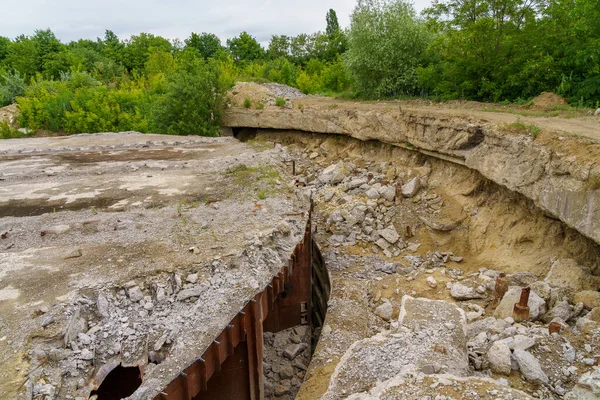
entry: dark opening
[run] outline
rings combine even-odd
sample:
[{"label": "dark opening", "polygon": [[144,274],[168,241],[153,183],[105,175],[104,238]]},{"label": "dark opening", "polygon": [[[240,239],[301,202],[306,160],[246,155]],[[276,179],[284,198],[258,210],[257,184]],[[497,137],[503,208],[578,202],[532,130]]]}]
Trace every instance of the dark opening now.
[{"label": "dark opening", "polygon": [[255,128],[232,128],[233,136],[237,139],[242,142],[247,142],[247,141],[255,138],[257,134],[257,129]]},{"label": "dark opening", "polygon": [[133,394],[139,387],[142,383],[141,372],[138,367],[124,367],[119,365],[108,374],[100,386],[97,391],[93,391],[90,396],[97,395],[97,400],[119,400]]}]

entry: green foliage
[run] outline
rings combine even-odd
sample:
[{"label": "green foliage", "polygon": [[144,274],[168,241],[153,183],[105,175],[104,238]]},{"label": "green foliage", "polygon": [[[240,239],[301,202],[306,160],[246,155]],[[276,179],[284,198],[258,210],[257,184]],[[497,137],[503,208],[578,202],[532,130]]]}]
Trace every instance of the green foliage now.
[{"label": "green foliage", "polygon": [[142,33],[138,35],[134,35],[126,42],[126,46],[123,50],[123,57],[122,61],[125,67],[130,71],[138,70],[138,72],[142,72],[151,54],[158,51],[167,52],[173,51],[173,48],[171,44],[168,40],[161,37],[146,33]]},{"label": "green foliage", "polygon": [[250,108],[252,104],[251,101],[252,100],[248,97],[247,96],[244,100],[243,106],[246,108]]},{"label": "green foliage", "polygon": [[411,5],[401,0],[392,1],[382,0],[361,0],[353,12],[351,26],[348,38],[348,50],[345,57],[350,73],[355,80],[359,91],[366,96],[373,97],[383,97],[403,95],[415,95],[418,91],[418,86],[416,70],[422,61],[422,56],[430,40],[430,36],[426,30],[424,24],[416,18],[415,13]]},{"label": "green foliage", "polygon": [[334,9],[329,9],[329,10],[326,15],[326,20],[327,24],[326,31],[327,36],[332,37],[338,33],[340,29],[340,28],[338,20],[337,15]]},{"label": "green foliage", "polygon": [[286,103],[286,100],[284,98],[278,97],[277,97],[275,101],[275,105],[279,107],[285,107]]},{"label": "green foliage", "polygon": [[233,57],[239,61],[251,61],[264,58],[264,50],[256,39],[245,31],[237,37],[227,40],[227,45]]},{"label": "green foliage", "polygon": [[18,130],[13,128],[5,121],[1,121],[0,124],[0,139],[4,139],[21,138],[26,137],[29,135]]},{"label": "green foliage", "polygon": [[152,120],[154,129],[157,133],[176,134],[195,134],[207,136],[214,136],[218,134],[220,127],[220,118],[222,111],[224,93],[228,88],[223,86],[220,77],[220,73],[215,62],[208,61],[195,57],[194,52],[184,51],[177,61],[177,67],[166,75],[166,91],[157,99],[152,112]]},{"label": "green foliage", "polygon": [[214,34],[204,32],[200,35],[193,32],[189,38],[185,40],[186,47],[191,47],[196,49],[201,55],[204,59],[212,58],[222,47],[220,39]]},{"label": "green foliage", "polygon": [[25,79],[21,75],[18,71],[0,74],[0,107],[10,104],[15,102],[16,97],[21,96],[25,93],[26,85]]},{"label": "green foliage", "polygon": [[297,73],[296,66],[285,58],[281,57],[275,60],[270,61],[266,64],[263,71],[264,77],[270,81],[288,85],[293,86],[296,81],[296,75]]}]

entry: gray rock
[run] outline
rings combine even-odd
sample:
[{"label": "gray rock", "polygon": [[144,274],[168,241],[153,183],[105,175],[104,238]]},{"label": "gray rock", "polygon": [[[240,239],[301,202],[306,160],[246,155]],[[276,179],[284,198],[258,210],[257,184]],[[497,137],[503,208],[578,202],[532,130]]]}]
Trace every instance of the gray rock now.
[{"label": "gray rock", "polygon": [[567,322],[570,319],[573,312],[573,308],[568,302],[563,300],[556,303],[556,304],[550,311],[543,315],[542,319],[545,323],[549,323],[551,321],[555,318],[559,318]]},{"label": "gray rock", "polygon": [[380,197],[379,191],[373,187],[366,192],[366,196],[370,199],[379,199]]},{"label": "gray rock", "polygon": [[104,318],[108,318],[109,316],[109,304],[108,300],[104,294],[103,292],[98,292],[98,295],[96,304],[98,313]]},{"label": "gray rock", "polygon": [[451,296],[455,299],[460,300],[481,299],[486,297],[485,293],[480,293],[474,288],[463,284],[459,282],[457,282],[452,285],[451,290]]},{"label": "gray rock", "polygon": [[366,177],[358,177],[360,178],[355,178],[351,180],[347,184],[348,189],[350,190],[358,188],[362,186],[363,185],[367,184],[368,180]]},{"label": "gray rock", "polygon": [[393,244],[397,243],[400,238],[399,234],[397,232],[393,226],[391,226],[378,232],[380,236],[384,238],[388,243]]},{"label": "gray rock", "polygon": [[331,165],[324,169],[318,179],[321,183],[326,184],[330,184],[334,185],[340,183],[346,176],[347,169],[344,163],[340,161],[341,162]]},{"label": "gray rock", "polygon": [[128,293],[129,297],[132,302],[138,302],[143,299],[144,295],[139,286],[136,285],[128,289]]},{"label": "gray rock", "polygon": [[512,369],[511,366],[511,352],[509,347],[502,341],[495,341],[492,345],[488,351],[487,356],[492,371],[496,373],[506,375],[510,375]]},{"label": "gray rock", "polygon": [[283,356],[289,360],[293,360],[307,348],[307,345],[304,343],[301,343],[297,344],[293,344],[286,347],[283,352]]},{"label": "gray rock", "polygon": [[381,238],[377,240],[375,244],[384,250],[386,250],[391,247],[391,244],[383,238]]},{"label": "gray rock", "polygon": [[194,287],[180,291],[177,295],[177,300],[182,301],[192,297],[199,297],[203,290],[203,286],[194,286]]},{"label": "gray rock", "polygon": [[198,274],[190,274],[186,277],[186,281],[190,283],[195,284],[198,280]]},{"label": "gray rock", "polygon": [[522,350],[515,350],[513,355],[518,365],[522,375],[527,380],[534,383],[542,383],[549,384],[549,378],[542,369],[540,364],[536,358],[532,355],[526,351]]},{"label": "gray rock", "polygon": [[594,112],[594,116],[599,116],[600,114],[600,108],[599,108]]},{"label": "gray rock", "polygon": [[397,271],[397,265],[394,263],[386,263],[382,264],[378,264],[375,269],[376,271],[380,271],[389,274],[395,274]]},{"label": "gray rock", "polygon": [[391,202],[395,200],[396,195],[396,191],[395,187],[391,186],[383,186],[380,190],[379,188],[379,192],[380,196],[386,200]]},{"label": "gray rock", "polygon": [[[502,319],[509,317],[512,317],[514,306],[520,299],[522,288],[515,286],[510,286],[508,290],[497,307],[494,313],[494,317]],[[532,290],[530,293],[528,304],[530,311],[530,320],[535,321],[546,312],[546,305],[543,299]]]},{"label": "gray rock", "polygon": [[421,187],[420,180],[417,176],[408,182],[403,185],[401,189],[402,195],[407,198],[411,198],[415,196],[417,194]]},{"label": "gray rock", "polygon": [[87,322],[84,318],[80,317],[80,309],[77,309],[71,318],[66,328],[64,336],[64,343],[67,347],[72,341],[76,340],[79,334],[88,330],[88,326]]},{"label": "gray rock", "polygon": [[380,317],[386,321],[390,321],[392,317],[393,313],[393,306],[388,302],[384,302],[384,303],[377,307],[375,311],[375,314]]}]

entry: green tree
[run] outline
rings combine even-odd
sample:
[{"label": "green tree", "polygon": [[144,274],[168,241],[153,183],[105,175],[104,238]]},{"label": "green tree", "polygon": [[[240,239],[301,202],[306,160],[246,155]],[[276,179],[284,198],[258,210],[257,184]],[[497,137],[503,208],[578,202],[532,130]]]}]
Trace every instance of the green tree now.
[{"label": "green tree", "polygon": [[106,57],[112,60],[118,64],[122,64],[125,56],[125,44],[120,41],[120,40],[114,32],[110,30],[106,30],[104,40],[98,39],[102,44],[101,49],[102,54]]},{"label": "green tree", "polygon": [[223,95],[228,88],[223,87],[216,59],[205,61],[195,50],[187,49],[177,58],[177,67],[166,75],[166,90],[155,103],[152,114],[153,128],[158,133],[191,135],[216,136],[220,128],[220,119],[223,107]]},{"label": "green tree", "polygon": [[144,67],[150,56],[151,52],[157,50],[169,52],[173,51],[171,43],[167,39],[147,33],[142,33],[138,35],[134,35],[126,42],[126,46],[124,50],[124,56],[123,63],[129,71],[137,70],[139,72],[143,71]]},{"label": "green tree", "polygon": [[416,71],[423,58],[423,54],[430,40],[430,36],[422,22],[418,20],[411,5],[403,1],[369,0],[359,0],[357,5],[351,17],[351,26],[348,39],[348,50],[344,56],[350,72],[362,94],[374,97],[404,95],[413,95],[417,93],[418,85]]},{"label": "green tree", "polygon": [[340,28],[338,20],[337,15],[334,9],[329,9],[329,10],[326,15],[326,23],[327,21],[326,33],[329,38],[333,38],[340,30]]},{"label": "green tree", "polygon": [[240,61],[251,61],[264,58],[264,51],[259,42],[251,35],[244,31],[237,37],[227,40],[227,45],[233,57]]},{"label": "green tree", "polygon": [[8,54],[5,61],[8,66],[20,72],[24,76],[28,78],[34,76],[38,72],[42,72],[38,70],[37,61],[37,53],[34,41],[30,38],[24,35],[19,35],[9,48]]},{"label": "green tree", "polygon": [[191,47],[196,49],[204,59],[212,58],[222,47],[220,39],[214,34],[204,32],[200,35],[193,32],[189,38],[185,40],[186,47]]},{"label": "green tree", "polygon": [[285,35],[272,35],[267,52],[268,57],[273,60],[282,57],[289,57],[290,53],[291,38]]},{"label": "green tree", "polygon": [[7,57],[8,57],[12,43],[8,38],[1,36],[0,37],[0,65],[2,65]]},{"label": "green tree", "polygon": [[430,27],[440,34],[429,49],[431,60],[429,67],[419,70],[420,80],[435,93],[444,97],[458,97],[494,101],[534,96],[542,90],[552,90],[553,71],[543,71],[548,67],[543,35],[539,27],[539,16],[543,9],[546,0],[533,0],[525,2],[518,0],[481,0],[466,2],[458,2],[454,0],[435,0],[430,8],[425,11]]}]

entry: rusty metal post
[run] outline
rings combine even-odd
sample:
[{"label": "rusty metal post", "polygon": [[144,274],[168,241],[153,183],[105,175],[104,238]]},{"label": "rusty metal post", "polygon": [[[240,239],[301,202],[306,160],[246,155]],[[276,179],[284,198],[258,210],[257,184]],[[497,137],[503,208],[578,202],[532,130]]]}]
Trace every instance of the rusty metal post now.
[{"label": "rusty metal post", "polygon": [[530,311],[528,306],[528,302],[531,288],[527,287],[522,289],[520,300],[517,304],[516,302],[513,309],[513,317],[516,322],[520,322],[528,320],[530,315]]},{"label": "rusty metal post", "polygon": [[556,333],[560,333],[561,329],[561,325],[558,323],[554,322],[550,323],[548,330],[549,329],[549,334]]},{"label": "rusty metal post", "polygon": [[496,279],[496,282],[493,295],[493,299],[491,305],[492,308],[496,308],[499,303],[502,299],[508,289],[509,284],[509,280],[505,273],[500,273]]}]

